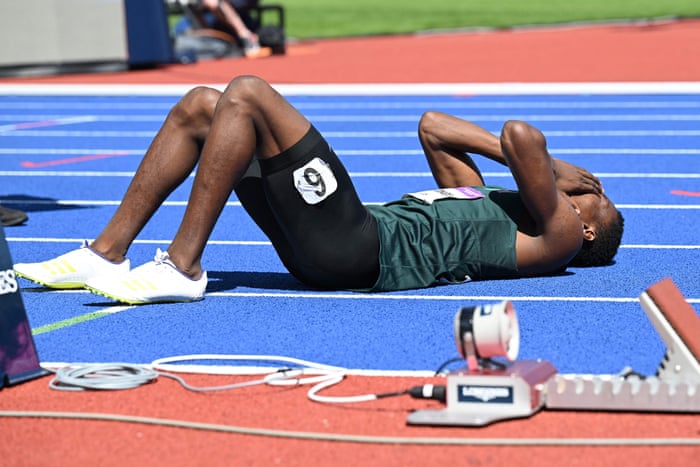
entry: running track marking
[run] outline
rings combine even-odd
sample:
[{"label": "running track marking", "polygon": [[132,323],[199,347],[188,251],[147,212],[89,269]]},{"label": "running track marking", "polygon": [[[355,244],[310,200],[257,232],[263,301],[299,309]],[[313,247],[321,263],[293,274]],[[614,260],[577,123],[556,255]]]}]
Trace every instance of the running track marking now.
[{"label": "running track marking", "polygon": [[[2,199],[6,203],[10,203],[32,205],[70,205],[101,206],[119,205],[121,201],[70,200],[32,201],[21,199],[11,200],[13,199]],[[661,210],[665,209],[670,210],[691,210],[700,209],[700,204],[631,204],[617,203],[616,206],[620,209],[636,209]],[[188,201],[166,201],[161,205],[171,207],[186,206]],[[241,207],[240,201],[231,201],[226,203],[226,207]],[[389,200],[383,201],[364,202],[365,205],[381,205]]]},{"label": "running track marking", "polygon": [[[10,131],[0,132],[5,137],[59,138],[153,138],[157,131],[86,130],[74,130],[70,131],[58,130],[49,130],[33,131],[27,130],[25,131]],[[585,130],[576,131],[553,130],[544,132],[545,136],[564,137],[599,136],[625,137],[636,136],[642,137],[653,136],[700,136],[700,131],[696,130]],[[415,131],[330,131],[326,130],[321,133],[327,138],[417,138]],[[518,119],[532,122],[545,120],[550,121],[568,121],[573,119],[548,118],[544,119],[530,115],[524,116],[509,116],[508,119]],[[685,120],[700,121],[700,115],[682,118],[672,118],[668,115],[660,115],[655,118],[637,120],[661,121],[676,120]],[[466,120],[483,122],[492,120],[502,122],[506,117],[487,118],[470,115],[464,116]],[[602,120],[618,121],[627,119],[620,115],[612,115]],[[317,122],[324,120],[313,116],[310,120]],[[580,121],[589,121],[594,119],[586,118]],[[359,121],[345,119],[340,121]],[[390,121],[397,121],[393,117]],[[418,120],[413,117],[411,121]]]},{"label": "running track marking", "polygon": [[[436,296],[410,295],[358,294],[304,293],[251,293],[237,292],[233,293],[219,292],[206,293],[206,297],[249,297],[280,298],[354,300],[400,300],[455,301],[499,301],[508,300],[518,302],[589,302],[622,303],[638,303],[638,298],[612,297],[560,297],[526,296],[521,297],[507,296],[461,296],[457,295],[451,296],[442,295]],[[79,324],[113,315],[125,311],[137,308],[139,306],[114,306],[37,327],[32,330],[32,334],[35,336],[67,328]],[[77,291],[61,291],[52,293],[91,293],[85,290]],[[700,299],[685,299],[689,303],[700,303]]]},{"label": "running track marking", "polygon": [[[377,98],[360,102],[332,101],[326,99],[322,102],[295,102],[295,107],[301,110],[353,110],[362,109],[389,110],[424,109],[437,106],[453,109],[498,109],[511,111],[515,109],[663,109],[700,109],[700,102],[692,101],[661,100],[647,101],[609,100],[594,102],[583,102],[575,100],[551,102],[541,101],[531,101],[525,102],[509,99],[505,96],[497,101],[482,101],[465,99],[454,101],[452,96],[447,95],[448,100],[436,99],[432,101],[423,100],[383,101]],[[81,110],[125,110],[129,111],[142,110],[156,111],[157,113],[133,116],[115,114],[115,118],[151,121],[154,116],[163,119],[179,96],[173,96],[172,102],[151,102],[147,103],[127,102],[111,102],[107,103],[89,102],[28,102],[16,103],[0,101],[0,110],[20,110],[24,111],[57,109],[70,111]],[[48,119],[64,118],[60,115],[36,115],[35,118]],[[0,119],[15,119],[15,115],[8,115]],[[101,115],[100,118],[111,118],[112,116]]]},{"label": "running track marking", "polygon": [[[51,238],[29,237],[7,237],[6,240],[10,242],[26,242],[49,243],[81,243],[84,239],[68,238]],[[700,249],[700,245],[637,244],[623,245],[619,248],[636,249]],[[261,241],[223,240],[209,240],[208,245],[233,246],[272,246],[271,242],[267,240]],[[133,242],[136,244],[145,244],[168,245],[171,240],[145,239],[138,239]]]},{"label": "running track marking", "polygon": [[[287,293],[281,292],[277,293],[261,292],[208,292],[205,297],[249,297],[282,298],[334,299],[351,300],[404,300],[427,301],[467,301],[487,300],[498,301],[509,300],[521,302],[586,302],[609,303],[639,303],[638,297],[607,297],[567,296],[511,296],[459,295],[430,295],[386,294],[381,293],[371,294],[337,292],[339,293],[316,293],[312,292],[306,293]],[[51,291],[47,293],[73,294],[77,293],[86,294],[92,293],[86,290],[63,290],[59,291]],[[685,298],[690,303],[700,303],[700,298]],[[132,306],[124,307],[116,306],[117,312],[136,307]],[[25,288],[24,293],[30,293]],[[88,314],[101,313],[99,312],[92,312]]]},{"label": "running track marking", "polygon": [[680,190],[672,190],[670,193],[674,195],[684,196],[699,197],[700,197],[700,192],[696,192]]},{"label": "running track marking", "polygon": [[[695,122],[700,120],[700,114],[650,114],[638,115],[634,114],[600,115],[589,114],[581,115],[573,115],[553,114],[549,115],[527,114],[521,115],[510,113],[506,116],[489,114],[485,115],[457,114],[456,116],[473,121],[483,121],[502,122],[506,119],[517,119],[531,121],[554,122],[625,121],[629,122],[680,121],[686,121]],[[307,115],[308,119],[319,122],[419,122],[420,115],[337,115]],[[0,126],[0,132],[10,132],[18,136],[26,135],[57,134],[65,134],[69,135],[75,132],[66,130],[30,131],[30,129],[52,126],[63,124],[58,119],[39,122],[32,122]],[[134,117],[117,115],[107,116],[98,116],[72,117],[70,123],[97,122],[141,122],[146,121],[161,122],[165,119],[165,115],[159,115]],[[616,131],[572,132],[550,130],[546,132],[551,135],[608,134],[616,134]],[[142,133],[154,134],[156,130],[145,132],[134,131],[130,132],[123,131],[119,133],[138,135]],[[629,133],[657,134],[656,130],[640,131]],[[341,134],[354,134],[354,132],[337,132]],[[416,132],[407,133],[415,137]],[[324,131],[324,136],[331,133]],[[101,133],[100,130],[93,133]]]},{"label": "running track marking", "polygon": [[[277,293],[213,292],[206,294],[206,297],[248,297],[312,299],[359,300],[450,301],[501,301],[508,300],[516,302],[582,302],[615,303],[639,303],[639,298],[617,297],[564,297],[524,296],[520,297],[510,296],[488,296],[442,295],[433,296],[413,295],[362,294],[358,293],[349,294],[343,293]],[[139,306],[114,306],[37,327],[31,330],[34,336],[67,328],[79,324],[113,315],[125,311],[137,308]],[[52,293],[91,293],[85,290],[77,291],[61,291]],[[700,303],[700,299],[685,299],[689,303]]]},{"label": "running track marking", "polygon": [[136,306],[115,306],[96,311],[48,324],[36,327],[32,329],[32,334],[36,336],[42,334],[69,327],[77,324],[101,318],[134,308]]},{"label": "running track marking", "polygon": [[[136,173],[132,171],[0,171],[0,176],[8,176],[12,177],[19,176],[76,177],[123,177],[132,178]],[[696,179],[700,178],[700,173],[631,173],[627,172],[623,173],[617,173],[595,172],[595,175],[602,178],[649,178],[672,179]],[[431,173],[426,171],[414,172],[348,172],[352,178],[389,177],[414,177],[419,178],[432,177]],[[483,172],[484,177],[501,178],[512,178],[511,172]],[[194,177],[194,172],[190,177]],[[128,155],[126,154],[116,154],[119,155]]]},{"label": "running track marking", "polygon": [[[551,148],[553,154],[585,155],[625,154],[638,155],[695,155],[700,154],[700,149],[637,148]],[[34,148],[25,149],[21,148],[0,148],[0,155],[38,154],[57,155],[74,155],[115,152],[113,151],[126,152],[132,155],[143,155],[147,148],[126,150],[106,149],[56,149]],[[394,155],[401,156],[424,156],[423,150],[411,149],[393,149],[385,150],[375,149],[363,150],[341,149],[336,151],[339,156],[390,156]],[[5,172],[5,174],[15,174],[12,172]]]},{"label": "running track marking", "polygon": [[[302,95],[307,96],[350,96],[365,95],[369,96],[454,95],[532,95],[591,94],[604,95],[657,94],[700,94],[700,82],[592,82],[590,83],[460,83],[386,84],[286,84],[273,86],[283,95],[288,96]],[[82,84],[78,85],[66,84],[0,84],[0,94],[8,95],[71,96],[77,95],[92,96],[181,96],[193,88],[192,84],[176,84],[172,85],[156,84]],[[201,83],[222,91],[228,83]]]},{"label": "running track marking", "polygon": [[62,125],[78,123],[94,122],[97,118],[93,116],[79,116],[77,117],[68,117],[37,121],[18,123],[0,126],[0,133],[4,133],[18,131],[22,132],[27,129]]},{"label": "running track marking", "polygon": [[63,165],[109,158],[132,155],[129,151],[115,151],[113,152],[109,152],[89,155],[78,157],[60,159],[41,162],[24,161],[19,164],[23,167],[30,168],[41,168],[51,166]]}]

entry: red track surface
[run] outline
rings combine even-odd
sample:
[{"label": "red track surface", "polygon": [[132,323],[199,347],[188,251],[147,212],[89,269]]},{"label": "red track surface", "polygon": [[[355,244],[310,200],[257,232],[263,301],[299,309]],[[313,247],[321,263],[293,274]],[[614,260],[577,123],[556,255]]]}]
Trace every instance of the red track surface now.
[{"label": "red track surface", "polygon": [[[516,467],[580,465],[587,467],[603,465],[628,466],[692,466],[700,453],[698,446],[652,446],[653,438],[698,438],[700,427],[697,416],[619,413],[614,414],[543,411],[530,418],[499,423],[483,428],[406,426],[406,418],[412,409],[440,408],[436,403],[414,400],[405,396],[358,404],[326,405],[307,401],[304,388],[254,387],[227,392],[201,394],[188,392],[172,380],[160,378],[156,383],[128,391],[71,393],[48,390],[46,378],[4,390],[0,399],[0,410],[13,410],[120,414],[232,426],[330,434],[412,438],[445,438],[474,442],[465,446],[433,445],[366,444],[257,436],[118,422],[51,419],[0,419],[3,432],[3,443],[0,452],[5,465],[55,465],[146,466],[157,465],[246,466],[250,465],[337,466],[360,466],[505,465]],[[343,396],[399,390],[429,381],[423,378],[350,377],[347,381],[321,394]],[[648,439],[647,446],[575,446],[581,439],[597,439],[604,442],[613,438]],[[570,440],[571,444],[557,447],[537,445],[537,441],[525,446],[498,445],[503,438],[516,442],[529,440]],[[237,379],[190,375],[185,378],[196,386],[228,384]],[[484,440],[493,440],[494,446],[478,446]]]},{"label": "red track surface", "polygon": [[700,81],[700,20],[687,21],[589,26],[578,26],[477,33],[458,33],[327,40],[290,44],[287,55],[253,60],[231,59],[199,62],[193,65],[174,65],[152,70],[115,74],[68,75],[56,77],[24,79],[0,79],[0,84],[10,82],[33,83],[145,83],[178,84],[225,83],[238,74],[256,74],[275,84],[288,83],[483,83],[515,82]]},{"label": "red track surface", "polygon": [[[405,396],[361,404],[332,406],[307,401],[303,388],[287,389],[260,387],[215,394],[189,393],[171,380],[159,379],[156,383],[130,391],[71,393],[51,391],[45,378],[1,391],[0,410],[112,413],[217,424],[321,433],[476,440],[564,439],[572,442],[558,447],[541,445],[445,446],[382,444],[307,440],[226,433],[134,423],[54,419],[1,418],[0,458],[4,465],[207,465],[387,465],[415,466],[457,464],[527,466],[561,465],[674,466],[698,465],[700,446],[654,446],[655,439],[700,438],[700,417],[688,415],[611,413],[540,412],[531,418],[500,423],[484,428],[438,428],[406,426],[406,417],[412,409],[436,407],[434,403],[413,400]],[[700,81],[700,20],[641,25],[607,25],[480,33],[468,33],[317,41],[290,45],[288,55],[255,60],[236,59],[212,61],[120,74],[76,75],[26,79],[2,79],[0,83],[224,83],[237,74],[257,74],[274,83],[567,82],[626,81]],[[347,395],[391,391],[426,382],[422,379],[353,377],[327,393]],[[645,439],[641,446],[576,446],[576,442],[587,437],[603,441],[615,438]],[[191,376],[191,382],[198,385],[222,384],[221,377]]]}]

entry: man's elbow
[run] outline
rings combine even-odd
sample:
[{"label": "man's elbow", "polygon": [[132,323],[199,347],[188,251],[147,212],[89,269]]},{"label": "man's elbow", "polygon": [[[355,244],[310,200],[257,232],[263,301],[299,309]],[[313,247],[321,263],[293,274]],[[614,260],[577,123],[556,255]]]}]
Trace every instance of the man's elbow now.
[{"label": "man's elbow", "polygon": [[539,130],[526,122],[517,120],[508,120],[503,125],[501,133],[501,146],[508,154],[518,154],[523,148],[538,147],[542,148],[546,147],[546,140],[543,133]]},{"label": "man's elbow", "polygon": [[439,144],[437,134],[442,125],[444,125],[443,120],[443,114],[441,112],[433,111],[425,111],[422,115],[419,121],[418,130],[418,134],[421,142],[431,145]]}]

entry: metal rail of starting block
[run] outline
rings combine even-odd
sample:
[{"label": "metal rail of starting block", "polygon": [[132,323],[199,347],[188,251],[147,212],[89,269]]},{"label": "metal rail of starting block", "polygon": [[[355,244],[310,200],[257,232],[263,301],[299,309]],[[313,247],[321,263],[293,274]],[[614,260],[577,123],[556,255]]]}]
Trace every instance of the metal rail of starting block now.
[{"label": "metal rail of starting block", "polygon": [[496,421],[530,416],[543,408],[559,410],[626,411],[700,413],[700,318],[670,279],[664,279],[646,290],[639,297],[640,303],[665,344],[666,353],[654,376],[646,376],[633,373],[614,375],[562,375],[547,361],[515,361],[499,367],[463,369],[446,375],[446,408],[439,410],[420,410],[409,415],[407,423],[418,425],[443,425],[482,426]]},{"label": "metal rail of starting block", "polygon": [[665,344],[666,353],[658,368],[655,376],[649,377],[634,374],[624,375],[556,375],[548,381],[545,388],[547,409],[565,409],[660,412],[700,412],[700,319],[670,279],[665,279],[648,289],[639,296],[641,305]]}]

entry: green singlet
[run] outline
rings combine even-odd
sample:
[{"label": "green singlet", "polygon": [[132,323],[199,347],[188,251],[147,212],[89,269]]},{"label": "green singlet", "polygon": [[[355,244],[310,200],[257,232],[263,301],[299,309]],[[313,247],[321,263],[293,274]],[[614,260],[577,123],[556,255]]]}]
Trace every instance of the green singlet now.
[{"label": "green singlet", "polygon": [[380,274],[371,291],[401,290],[426,287],[442,283],[458,283],[473,280],[514,277],[518,276],[515,247],[517,226],[516,222],[526,211],[517,192],[495,187],[466,188],[477,192],[475,199],[457,199],[450,197],[425,201],[407,195],[400,200],[380,206],[373,205],[367,206],[378,222],[380,249]]}]

